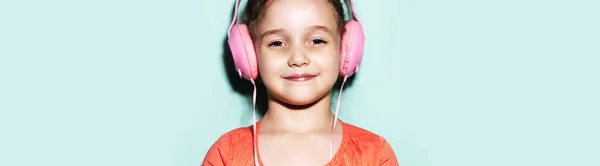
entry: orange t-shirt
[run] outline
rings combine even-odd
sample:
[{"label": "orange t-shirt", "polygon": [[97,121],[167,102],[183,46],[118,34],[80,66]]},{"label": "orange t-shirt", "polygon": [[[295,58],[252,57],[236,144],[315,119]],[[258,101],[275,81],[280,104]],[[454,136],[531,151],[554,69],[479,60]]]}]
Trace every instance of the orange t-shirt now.
[{"label": "orange t-shirt", "polygon": [[[342,142],[338,150],[331,161],[326,166],[397,166],[399,165],[393,150],[386,140],[382,137],[366,130],[340,121],[343,133]],[[249,166],[254,165],[253,146],[253,126],[249,126],[235,129],[223,135],[211,146],[204,159],[202,166]],[[257,130],[259,130],[260,124],[260,120],[257,124]],[[259,164],[263,164],[259,158]]]}]

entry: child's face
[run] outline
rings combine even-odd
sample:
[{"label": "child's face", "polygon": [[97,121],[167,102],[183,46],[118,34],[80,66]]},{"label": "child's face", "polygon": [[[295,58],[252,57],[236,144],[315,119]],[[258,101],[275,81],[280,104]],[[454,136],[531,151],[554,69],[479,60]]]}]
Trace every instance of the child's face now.
[{"label": "child's face", "polygon": [[[329,93],[339,74],[339,45],[340,35],[337,31],[337,24],[333,9],[327,0],[278,0],[268,6],[264,16],[257,28],[258,39],[255,46],[258,54],[259,72],[264,83],[270,95],[288,104],[295,105],[304,105],[313,103]],[[296,75],[309,75],[303,78]]]}]

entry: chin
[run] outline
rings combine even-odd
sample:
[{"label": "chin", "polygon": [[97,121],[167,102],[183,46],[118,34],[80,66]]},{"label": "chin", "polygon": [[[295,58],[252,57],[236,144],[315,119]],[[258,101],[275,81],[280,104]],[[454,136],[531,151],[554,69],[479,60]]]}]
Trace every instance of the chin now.
[{"label": "chin", "polygon": [[269,95],[270,100],[275,101],[280,104],[293,109],[300,109],[304,108],[309,107],[329,97],[331,90],[331,88],[335,82],[335,79],[327,79],[323,80],[323,78],[318,77],[311,80],[302,82],[294,82],[282,79],[278,80],[265,80],[265,87]]},{"label": "chin", "polygon": [[311,106],[317,103],[325,98],[329,95],[328,91],[325,93],[312,92],[304,90],[305,91],[299,90],[295,90],[297,91],[291,91],[280,93],[275,93],[274,95],[273,93],[271,97],[275,97],[275,100],[279,101],[282,105],[286,105],[292,107],[306,107]]}]

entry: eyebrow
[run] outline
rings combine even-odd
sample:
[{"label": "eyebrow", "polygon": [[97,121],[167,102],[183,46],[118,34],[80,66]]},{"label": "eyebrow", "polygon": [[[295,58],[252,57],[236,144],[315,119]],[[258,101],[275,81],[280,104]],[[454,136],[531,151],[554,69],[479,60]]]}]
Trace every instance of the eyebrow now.
[{"label": "eyebrow", "polygon": [[[318,31],[316,30],[324,31],[328,33],[333,34],[332,30],[326,27],[327,26],[318,25],[314,25],[307,28],[308,31]],[[280,28],[277,29],[269,30],[263,33],[260,37],[263,38],[266,36],[283,32],[285,32],[285,30]]]},{"label": "eyebrow", "polygon": [[280,29],[272,29],[274,30],[269,30],[263,33],[260,38],[262,38],[269,35],[280,33],[280,32],[284,32],[286,30]]},{"label": "eyebrow", "polygon": [[311,31],[314,31],[319,30],[324,31],[328,33],[333,34],[333,33],[330,29],[325,26],[319,25],[313,25],[315,26],[311,26],[307,28]]}]

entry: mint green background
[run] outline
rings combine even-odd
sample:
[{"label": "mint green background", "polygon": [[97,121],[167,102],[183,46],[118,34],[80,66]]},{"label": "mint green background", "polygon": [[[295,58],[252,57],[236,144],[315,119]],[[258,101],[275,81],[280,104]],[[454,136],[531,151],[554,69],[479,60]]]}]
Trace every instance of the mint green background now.
[{"label": "mint green background", "polygon": [[[390,142],[402,166],[600,166],[600,113],[600,32],[600,2],[596,0],[547,1],[537,0],[472,1],[466,0],[445,1],[441,0],[416,1],[400,0],[357,0],[356,9],[368,36],[363,64],[353,84],[344,93],[341,114],[343,120],[382,135]],[[136,1],[132,0],[74,1],[7,1],[0,2],[0,166],[36,165],[85,166],[149,165],[166,166],[199,165],[209,147],[221,134],[235,128],[251,124],[251,106],[248,99],[230,85],[223,64],[223,45],[234,2],[229,0]]]}]

